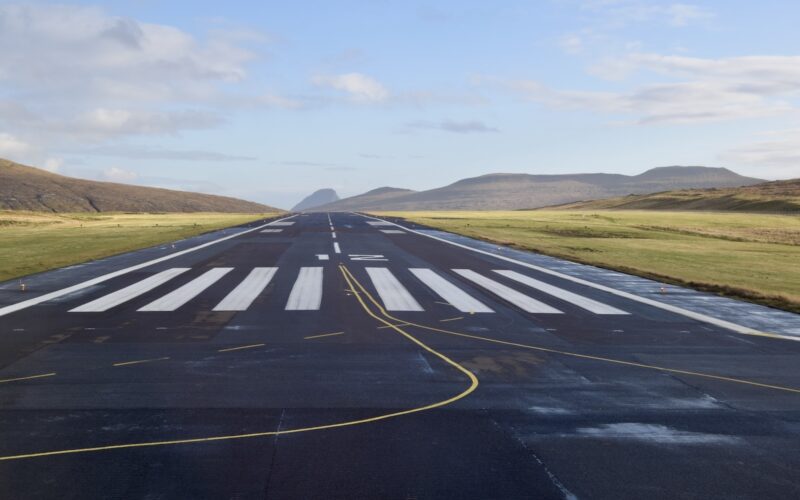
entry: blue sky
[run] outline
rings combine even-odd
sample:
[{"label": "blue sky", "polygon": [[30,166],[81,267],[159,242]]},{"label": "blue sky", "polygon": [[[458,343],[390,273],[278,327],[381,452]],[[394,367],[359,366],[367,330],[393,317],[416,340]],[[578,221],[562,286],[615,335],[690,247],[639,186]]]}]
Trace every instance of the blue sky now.
[{"label": "blue sky", "polygon": [[129,2],[79,3],[0,3],[0,155],[69,175],[231,195],[288,208],[317,187],[334,187],[343,197],[386,185],[423,190],[489,172],[565,173],[598,171],[636,174],[653,167],[675,164],[725,166],[744,174],[772,179],[800,177],[800,48],[800,3],[784,1],[677,2],[641,0],[437,1],[161,2],[142,0]]}]

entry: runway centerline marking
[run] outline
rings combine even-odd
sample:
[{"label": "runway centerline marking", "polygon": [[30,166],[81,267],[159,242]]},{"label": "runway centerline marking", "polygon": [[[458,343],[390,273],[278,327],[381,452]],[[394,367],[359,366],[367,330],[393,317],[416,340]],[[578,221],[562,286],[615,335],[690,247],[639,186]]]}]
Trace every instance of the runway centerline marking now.
[{"label": "runway centerline marking", "polygon": [[341,254],[341,250],[338,242],[334,242],[333,244],[334,252],[337,254]]},{"label": "runway centerline marking", "polygon": [[265,346],[264,342],[259,344],[255,344],[235,347],[223,349],[218,350],[217,352],[228,352],[249,349],[254,348],[261,347]]},{"label": "runway centerline marking", "polygon": [[314,339],[328,337],[333,336],[337,336],[345,334],[344,330],[343,332],[339,332],[324,334],[316,335],[304,337],[305,340],[309,340]]},{"label": "runway centerline marking", "polygon": [[157,358],[140,360],[131,361],[114,363],[112,366],[117,367],[127,366],[147,363],[166,360],[171,359],[168,357]]},{"label": "runway centerline marking", "polygon": [[6,383],[43,378],[48,377],[55,376],[57,372],[53,372],[49,373],[35,375],[19,377],[7,379],[0,379],[0,383]]},{"label": "runway centerline marking", "polygon": [[[371,317],[393,329],[409,340],[432,354],[459,371],[469,379],[469,385],[466,389],[451,397],[427,405],[361,419],[302,428],[241,434],[133,443],[68,449],[12,455],[0,456],[0,461],[8,461],[55,456],[127,449],[178,445],[179,444],[194,444],[242,439],[247,439],[325,430],[366,424],[432,410],[446,406],[466,397],[477,389],[479,382],[476,376],[469,370],[460,364],[434,349],[385,319],[375,314],[361,298],[361,294],[352,293],[364,311]],[[355,282],[363,291],[363,286],[359,283],[355,279],[344,266],[340,264],[340,269],[351,290],[355,292]],[[371,302],[377,304],[375,299],[369,296]],[[385,312],[377,305],[379,311]],[[364,289],[364,295],[369,294]]]}]

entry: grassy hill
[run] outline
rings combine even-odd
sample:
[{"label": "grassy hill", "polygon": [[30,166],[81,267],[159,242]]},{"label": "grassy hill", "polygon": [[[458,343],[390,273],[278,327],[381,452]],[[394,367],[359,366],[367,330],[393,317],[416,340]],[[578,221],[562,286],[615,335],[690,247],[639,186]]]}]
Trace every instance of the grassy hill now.
[{"label": "grassy hill", "polygon": [[424,210],[509,210],[541,207],[590,199],[595,199],[632,194],[641,194],[676,189],[691,188],[730,187],[757,184],[764,180],[742,176],[723,168],[693,167],[659,167],[634,176],[615,174],[577,174],[555,175],[507,174],[499,173],[464,179],[444,187],[418,192],[396,190],[378,193],[374,191],[319,207],[318,210],[397,210],[401,211]]},{"label": "grassy hill", "polygon": [[734,211],[758,213],[800,213],[800,179],[792,179],[734,188],[693,189],[672,191],[641,195],[633,195],[572,203],[552,207],[548,209],[569,210],[662,210],[685,211]]},{"label": "grassy hill", "polygon": [[93,181],[67,177],[31,167],[0,159],[0,209],[56,212],[202,212],[253,213],[276,212],[275,208],[260,204],[228,197],[114,183]]}]

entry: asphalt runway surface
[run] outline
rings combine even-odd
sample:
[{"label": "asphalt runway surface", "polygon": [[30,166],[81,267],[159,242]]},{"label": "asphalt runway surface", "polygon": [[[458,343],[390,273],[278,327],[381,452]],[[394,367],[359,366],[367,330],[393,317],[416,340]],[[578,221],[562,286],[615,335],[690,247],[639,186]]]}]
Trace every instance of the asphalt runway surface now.
[{"label": "asphalt runway surface", "polygon": [[264,223],[243,234],[97,280],[12,308],[0,308],[0,498],[369,498],[800,498],[800,342],[740,333],[525,266],[454,246],[357,213],[312,213]]}]

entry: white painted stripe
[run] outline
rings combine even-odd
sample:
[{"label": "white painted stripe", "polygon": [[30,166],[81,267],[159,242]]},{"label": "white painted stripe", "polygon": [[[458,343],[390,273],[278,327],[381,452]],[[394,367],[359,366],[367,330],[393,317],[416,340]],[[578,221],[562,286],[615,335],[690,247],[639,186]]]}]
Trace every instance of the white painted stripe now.
[{"label": "white painted stripe", "polygon": [[471,270],[463,269],[453,269],[453,271],[476,284],[525,311],[531,313],[556,314],[561,314],[561,311],[530,297],[500,283],[485,277]]},{"label": "white painted stripe", "polygon": [[318,260],[325,261],[329,260],[329,255],[327,254],[318,254],[316,255],[318,259]]},{"label": "white painted stripe", "polygon": [[368,221],[366,222],[372,226],[381,226],[394,225],[393,223],[385,221],[379,221]]},{"label": "white painted stripe", "polygon": [[406,234],[406,232],[401,230],[382,229],[381,232],[388,234]]},{"label": "white painted stripe", "polygon": [[259,232],[263,233],[279,233],[283,231],[282,229],[265,229]]},{"label": "white painted stripe", "polygon": [[172,268],[154,275],[122,289],[99,298],[93,301],[68,311],[70,312],[102,312],[140,296],[185,272],[190,270],[190,268]]},{"label": "white painted stripe", "polygon": [[383,268],[367,267],[366,270],[376,289],[386,309],[390,311],[422,311],[424,310],[408,291],[387,268]]},{"label": "white painted stripe", "polygon": [[337,238],[337,236],[336,232],[332,232],[331,235],[332,233],[332,238],[335,239]]},{"label": "white painted stripe", "polygon": [[322,296],[323,274],[323,267],[302,267],[295,282],[286,305],[285,310],[316,310],[320,309]]},{"label": "white painted stripe", "polygon": [[230,235],[161,257],[116,271],[49,293],[0,308],[0,316],[4,316],[11,313],[31,307],[50,300],[58,298],[93,286],[140,269],[178,257],[240,236],[258,231],[275,223],[295,217],[295,214],[263,225],[234,234]]},{"label": "white painted stripe", "polygon": [[605,304],[557,287],[511,270],[495,270],[496,273],[518,282],[537,289],[545,293],[566,301],[571,303],[576,306],[599,315],[625,315],[630,314],[624,311]]},{"label": "white painted stripe", "polygon": [[[702,322],[718,326],[742,334],[800,341],[800,336],[792,336],[760,331],[756,329],[717,318],[704,314],[630,293],[539,266],[458,243],[402,226],[395,223],[390,223],[409,232],[445,243],[454,246],[518,265],[600,290],[628,299],[677,314]],[[356,214],[375,220],[382,220],[363,214]]]},{"label": "white painted stripe", "polygon": [[336,254],[340,254],[341,252],[341,250],[338,242],[335,242],[333,243],[334,251]]},{"label": "white painted stripe", "polygon": [[494,311],[476,299],[469,295],[454,284],[448,281],[430,269],[420,268],[411,268],[410,271],[421,281],[435,292],[438,296],[461,312],[476,313],[492,313]]},{"label": "white painted stripe", "polygon": [[290,226],[296,223],[293,221],[277,221],[270,224],[273,226]]},{"label": "white painted stripe", "polygon": [[269,283],[275,274],[278,268],[272,267],[255,267],[246,278],[223,299],[214,309],[214,311],[246,311],[252,303],[263,291]]},{"label": "white painted stripe", "polygon": [[234,268],[213,268],[174,291],[146,305],[138,310],[144,312],[161,312],[174,311],[198,295],[217,281]]}]

